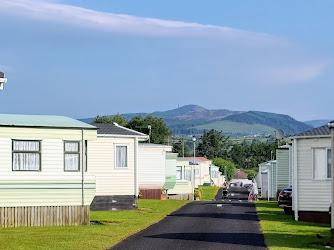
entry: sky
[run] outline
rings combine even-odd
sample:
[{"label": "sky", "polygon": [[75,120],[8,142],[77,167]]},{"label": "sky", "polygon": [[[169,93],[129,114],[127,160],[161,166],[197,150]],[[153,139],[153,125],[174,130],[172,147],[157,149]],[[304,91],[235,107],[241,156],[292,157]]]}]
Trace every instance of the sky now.
[{"label": "sky", "polygon": [[209,109],[225,109],[245,111],[254,110],[287,114],[300,121],[320,119],[334,119],[333,109],[330,105],[334,91],[334,32],[332,32],[334,1],[330,0],[289,1],[205,0],[174,0],[164,1],[142,0],[46,0],[0,0],[1,39],[0,44],[0,71],[4,72],[8,80],[0,94],[0,113],[64,115],[76,118],[86,118],[106,114],[163,111],[189,104],[196,104]]}]

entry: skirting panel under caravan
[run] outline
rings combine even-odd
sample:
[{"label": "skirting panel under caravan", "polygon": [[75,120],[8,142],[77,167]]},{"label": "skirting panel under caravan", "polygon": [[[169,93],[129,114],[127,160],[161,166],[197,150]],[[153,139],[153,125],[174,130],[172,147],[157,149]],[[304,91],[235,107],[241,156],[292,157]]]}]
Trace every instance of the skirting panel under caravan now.
[{"label": "skirting panel under caravan", "polygon": [[331,221],[331,217],[329,213],[329,212],[308,211],[299,211],[298,214],[298,220],[301,221],[316,223],[326,224],[330,225]]},{"label": "skirting panel under caravan", "polygon": [[0,227],[40,226],[53,226],[76,225],[90,225],[90,207],[86,205],[87,206],[38,206],[16,207],[0,207]]},{"label": "skirting panel under caravan", "polygon": [[132,195],[114,195],[110,196],[106,195],[108,196],[95,196],[92,203],[91,204],[91,208],[90,206],[91,211],[115,211],[130,210],[137,209],[138,207],[138,203],[137,198],[136,198]]},{"label": "skirting panel under caravan", "polygon": [[177,200],[194,200],[194,195],[190,193],[191,194],[168,194],[168,199]]}]

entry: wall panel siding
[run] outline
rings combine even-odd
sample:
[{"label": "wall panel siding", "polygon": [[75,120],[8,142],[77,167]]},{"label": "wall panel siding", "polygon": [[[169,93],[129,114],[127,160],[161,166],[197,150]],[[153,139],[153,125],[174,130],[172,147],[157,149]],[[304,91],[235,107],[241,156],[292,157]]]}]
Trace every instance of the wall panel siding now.
[{"label": "wall panel siding", "polygon": [[[134,149],[135,142],[135,138],[121,138],[100,137],[95,141],[88,141],[88,172],[96,176],[96,195],[135,195],[135,173],[134,169],[135,157]],[[114,156],[115,144],[124,144],[128,145],[128,169],[115,169],[115,160]]]},{"label": "wall panel siding", "polygon": [[[11,127],[1,127],[0,132],[0,138],[25,139],[39,138],[40,139],[56,139],[77,140],[81,140],[82,133],[82,129],[74,129],[66,128],[62,129],[58,128],[33,128]],[[90,130],[84,129],[84,140],[96,140],[97,131],[95,129]]]},{"label": "wall panel siding", "polygon": [[[45,176],[41,175],[27,178],[26,176],[8,176],[0,175],[0,195],[1,207],[44,206],[59,206],[82,205],[82,191],[81,176],[76,176],[67,177],[61,176]],[[85,175],[84,193],[85,205],[90,205],[95,195],[95,177],[91,175]]]},{"label": "wall panel siding", "polygon": [[319,138],[317,139],[298,139],[298,147],[297,151],[298,157],[298,206],[300,211],[320,211],[327,212],[329,208],[330,200],[330,196],[331,180],[313,180],[313,165],[312,148],[321,147],[330,148],[331,145],[330,138]]},{"label": "wall panel siding", "polygon": [[139,163],[138,174],[139,189],[162,189],[165,182],[165,175],[166,177],[165,169],[166,159],[165,161],[166,152],[161,150],[160,148],[156,149],[155,148],[139,147],[139,154],[138,158]]},{"label": "wall panel siding", "polygon": [[281,190],[289,186],[289,149],[278,149],[276,150],[277,170],[277,189],[280,190]]}]

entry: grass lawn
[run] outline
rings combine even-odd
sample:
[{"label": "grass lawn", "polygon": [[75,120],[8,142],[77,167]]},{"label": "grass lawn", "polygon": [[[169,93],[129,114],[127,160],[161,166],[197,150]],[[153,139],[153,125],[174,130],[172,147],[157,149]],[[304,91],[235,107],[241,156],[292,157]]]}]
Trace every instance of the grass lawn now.
[{"label": "grass lawn", "polygon": [[90,249],[105,249],[112,246],[127,237],[157,222],[162,219],[167,215],[189,202],[181,200],[168,200],[164,201],[156,200],[139,200],[139,210],[116,212],[91,212],[91,221],[100,221],[105,222],[105,225],[73,226],[37,227],[4,228],[0,228],[0,249]]},{"label": "grass lawn", "polygon": [[[295,221],[292,217],[292,215],[285,215],[284,210],[278,207],[276,202],[258,201],[256,203],[257,211],[260,221],[261,227],[265,237],[265,241],[270,250],[295,249],[324,249],[324,243],[329,241],[330,237],[330,227],[325,225],[311,223],[299,222]],[[325,237],[322,239],[317,239],[315,234],[319,234]]]},{"label": "grass lawn", "polygon": [[204,201],[212,201],[215,197],[217,193],[220,188],[220,187],[203,186],[199,186],[198,189],[202,191],[202,196],[201,200]]}]

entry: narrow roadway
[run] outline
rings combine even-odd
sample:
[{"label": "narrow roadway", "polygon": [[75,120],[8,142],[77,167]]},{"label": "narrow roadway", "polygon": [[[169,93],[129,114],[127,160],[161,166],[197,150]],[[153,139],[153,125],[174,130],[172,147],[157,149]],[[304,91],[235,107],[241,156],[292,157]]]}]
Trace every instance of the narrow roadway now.
[{"label": "narrow roadway", "polygon": [[260,228],[255,206],[254,204],[247,201],[247,189],[238,187],[231,187],[229,190],[229,196],[227,200],[222,201],[222,189],[220,189],[216,197],[216,201],[208,202],[193,202],[188,204],[159,222],[119,243],[112,248],[114,250],[133,250],[151,250],[166,249],[170,250],[185,249],[250,249],[259,250],[267,249],[264,242],[264,238]]}]

